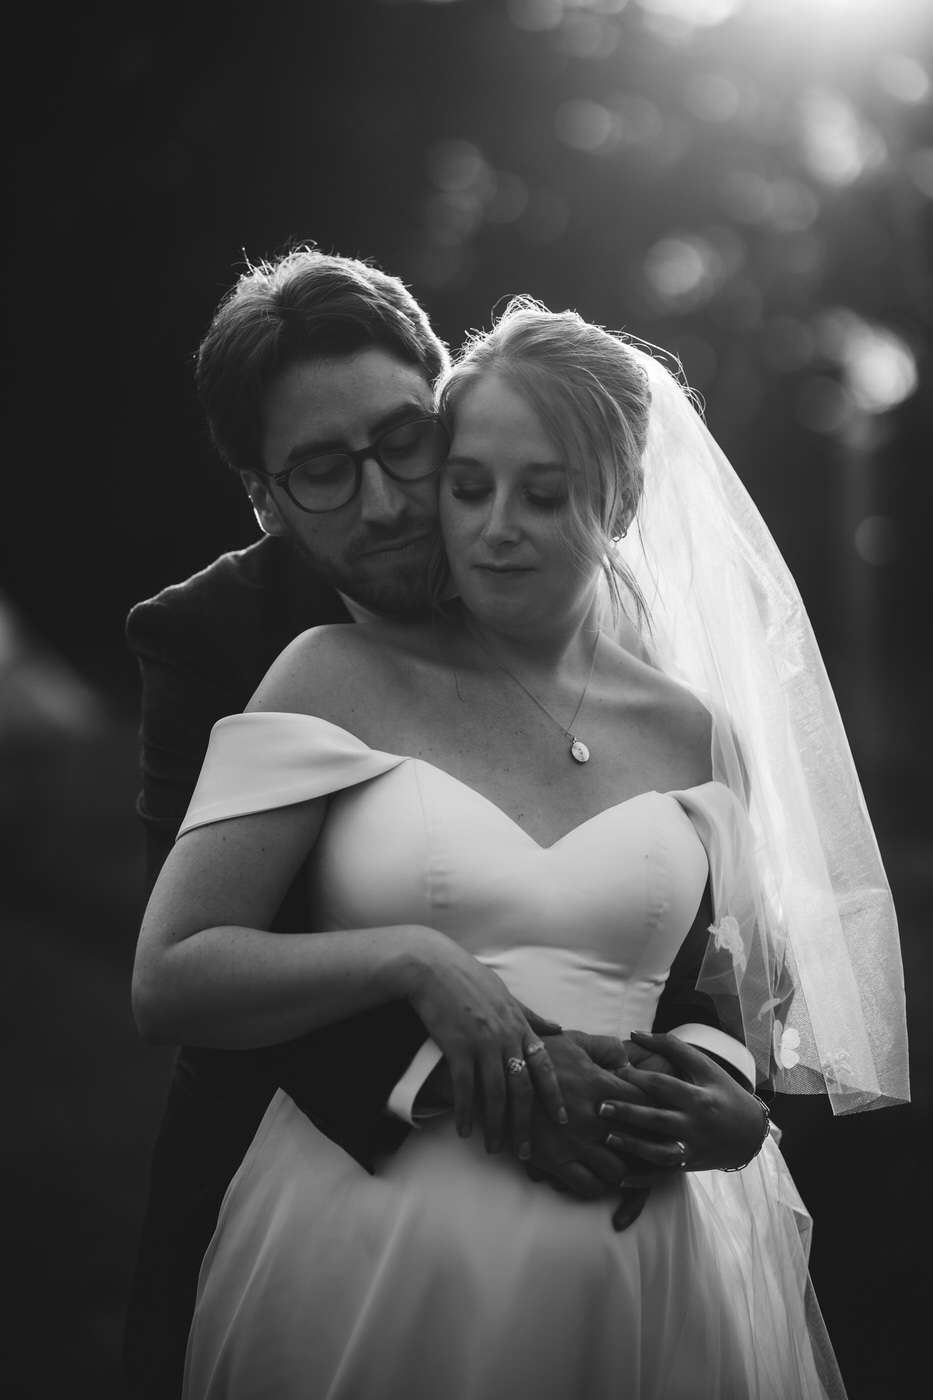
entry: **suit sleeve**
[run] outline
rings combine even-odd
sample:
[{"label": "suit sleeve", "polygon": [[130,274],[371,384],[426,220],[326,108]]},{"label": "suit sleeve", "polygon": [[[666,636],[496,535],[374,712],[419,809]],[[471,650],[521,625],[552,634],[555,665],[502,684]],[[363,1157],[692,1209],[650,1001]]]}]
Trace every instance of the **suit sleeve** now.
[{"label": "suit sleeve", "polygon": [[193,792],[213,724],[224,715],[241,711],[253,693],[239,681],[195,623],[159,597],[134,607],[127,622],[127,641],[139,664],[142,684],[140,739],[141,788],[136,809],[144,828],[146,845],[146,891],[148,895],[176,837]]},{"label": "suit sleeve", "polygon": [[711,893],[708,883],[692,926],[676,955],[658,1005],[652,1029],[656,1033],[671,1033],[703,1050],[744,1086],[754,1088],[754,1071],[752,1058],[745,1045],[729,1032],[741,1025],[740,1012],[736,1001],[736,1025],[730,1029],[724,1025],[711,998],[697,990],[697,983],[708,940],[708,929],[713,920]]}]

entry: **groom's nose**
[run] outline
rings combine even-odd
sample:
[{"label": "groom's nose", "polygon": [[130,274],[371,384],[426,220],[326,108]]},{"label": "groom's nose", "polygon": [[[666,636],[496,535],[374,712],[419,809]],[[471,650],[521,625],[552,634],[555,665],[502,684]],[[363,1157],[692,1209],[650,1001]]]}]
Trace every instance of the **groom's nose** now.
[{"label": "groom's nose", "polygon": [[400,517],[409,503],[403,487],[386,474],[373,456],[363,462],[360,491],[360,517],[367,524],[390,522]]}]

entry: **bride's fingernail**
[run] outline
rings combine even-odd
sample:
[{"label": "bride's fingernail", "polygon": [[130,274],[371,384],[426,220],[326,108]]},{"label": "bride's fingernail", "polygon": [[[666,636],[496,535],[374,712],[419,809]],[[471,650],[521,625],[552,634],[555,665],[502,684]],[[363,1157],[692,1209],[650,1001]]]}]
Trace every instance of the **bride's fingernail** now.
[{"label": "bride's fingernail", "polygon": [[529,1160],[531,1156],[531,1148],[529,1143],[524,1142],[519,1145],[518,1154],[519,1159],[523,1161]]},{"label": "bride's fingernail", "polygon": [[558,1120],[561,1125],[566,1125],[569,1120],[567,1110],[562,1106],[558,1111]]},{"label": "bride's fingernail", "polygon": [[597,1112],[599,1116],[606,1118],[610,1118],[614,1116],[612,1105],[606,1101],[599,1104]]}]

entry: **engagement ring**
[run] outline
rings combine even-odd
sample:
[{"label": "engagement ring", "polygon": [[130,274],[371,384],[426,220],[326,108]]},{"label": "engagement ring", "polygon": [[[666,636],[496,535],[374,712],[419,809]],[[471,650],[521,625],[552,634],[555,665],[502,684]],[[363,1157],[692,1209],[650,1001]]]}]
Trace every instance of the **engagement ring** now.
[{"label": "engagement ring", "polygon": [[506,1066],[508,1073],[514,1075],[519,1074],[525,1070],[526,1066],[526,1061],[518,1057],[514,1056],[507,1059]]}]

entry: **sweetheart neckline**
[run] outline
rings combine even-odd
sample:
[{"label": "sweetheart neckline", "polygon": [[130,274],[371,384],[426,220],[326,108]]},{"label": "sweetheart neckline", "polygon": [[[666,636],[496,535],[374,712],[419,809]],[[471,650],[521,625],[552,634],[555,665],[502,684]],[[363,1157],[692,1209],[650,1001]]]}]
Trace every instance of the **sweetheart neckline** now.
[{"label": "sweetheart neckline", "polygon": [[[539,842],[503,809],[477,789],[426,759],[375,748],[351,731],[320,716],[294,711],[243,711],[241,713],[224,717],[215,723],[214,729],[246,721],[250,724],[282,720],[308,722],[334,731],[350,740],[361,749],[372,755],[394,760],[393,767],[407,763],[419,764],[442,775],[476,797],[498,814],[528,840],[538,851],[549,851],[597,819],[649,796],[665,797],[674,802],[690,821],[689,814],[675,794],[694,792],[709,786],[729,788],[714,778],[703,783],[661,792],[656,789],[647,789],[601,810],[570,829],[547,846]],[[358,784],[348,784],[346,789],[337,789],[326,795],[331,796]],[[365,783],[383,774],[378,773],[360,781]]]},{"label": "sweetheart neckline", "polygon": [[[531,843],[539,851],[548,852],[590,824],[607,815],[623,808],[646,797],[666,797],[680,806],[673,794],[677,791],[687,791],[691,789],[678,789],[663,793],[655,789],[644,790],[593,814],[565,832],[549,844],[541,843],[494,801],[477,789],[430,761],[412,756],[391,755],[400,758],[403,763],[419,764],[439,774],[474,796],[500,816]],[[375,752],[389,752],[381,750],[371,750]]]}]

